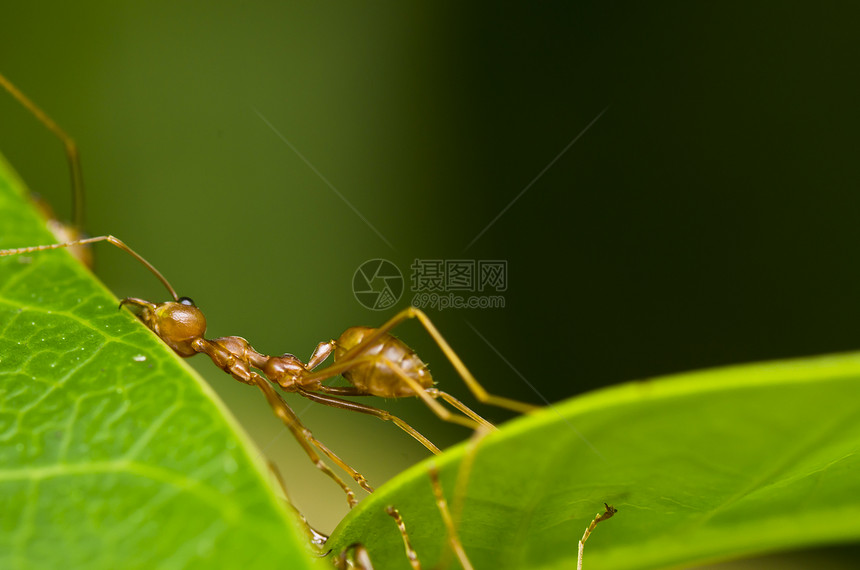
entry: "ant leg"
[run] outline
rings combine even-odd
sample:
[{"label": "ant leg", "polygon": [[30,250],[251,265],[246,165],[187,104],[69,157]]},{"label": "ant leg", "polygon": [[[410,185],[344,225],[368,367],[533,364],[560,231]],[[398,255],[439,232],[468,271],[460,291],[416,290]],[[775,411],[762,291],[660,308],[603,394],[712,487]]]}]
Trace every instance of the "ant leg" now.
[{"label": "ant leg", "polygon": [[308,370],[312,370],[320,365],[334,351],[335,345],[334,341],[320,342],[309,359],[306,366]]},{"label": "ant leg", "polygon": [[[465,570],[474,570],[458,537],[455,524],[450,511],[440,482],[438,469],[435,464],[431,464],[428,473],[434,493],[436,504],[448,534],[448,541],[452,550],[455,554]],[[447,559],[444,565],[447,566]]]},{"label": "ant leg", "polygon": [[373,493],[374,490],[365,477],[350,466],[326,446],[311,435],[311,443],[319,449],[322,453],[346,472],[364,489],[369,493]]},{"label": "ant leg", "polygon": [[301,423],[298,417],[280,396],[275,391],[267,380],[254,373],[251,378],[264,394],[275,413],[292,433],[316,467],[322,471],[339,485],[346,494],[351,509],[358,503],[351,488],[326,465],[314,449],[314,445],[347,472],[365,489],[372,493],[372,489],[365,478],[350,468],[341,460],[313,437],[312,433]]},{"label": "ant leg", "polygon": [[[387,358],[376,356],[363,358],[378,359],[391,370],[414,391],[417,396],[442,420],[459,424],[472,429],[483,427],[489,430],[496,429],[493,425],[455,398],[444,392],[434,388],[425,388],[405,372],[402,367]],[[464,413],[467,417],[460,416],[452,413],[443,407],[435,400],[440,397],[454,407]]]},{"label": "ant leg", "polygon": [[492,432],[480,426],[470,439],[467,449],[459,466],[456,480],[452,507],[449,511],[439,479],[439,473],[435,463],[431,465],[428,473],[439,510],[448,533],[448,537],[451,550],[446,552],[438,567],[443,568],[448,566],[450,552],[454,553],[464,570],[469,570],[473,568],[463,547],[456,530],[462,515],[463,505],[469,481],[479,446],[484,437]]},{"label": "ant leg", "polygon": [[413,570],[421,570],[420,562],[416,552],[412,546],[403,520],[398,510],[392,506],[389,506],[385,508],[387,514],[393,518],[398,529],[401,535],[407,557]]},{"label": "ant leg", "polygon": [[[352,568],[357,568],[361,570],[372,570],[373,568],[369,554],[364,546],[358,542],[350,545],[333,561],[336,568],[345,570]],[[393,518],[402,538],[407,559],[409,560],[412,570],[421,570],[421,564],[416,552],[412,546],[405,524],[398,510],[392,506],[388,506],[385,510],[387,514]],[[463,567],[467,570],[471,570],[471,567]]]},{"label": "ant leg", "polygon": [[414,307],[408,307],[397,314],[366,338],[358,345],[349,350],[342,358],[347,360],[361,353],[365,346],[368,346],[400,323],[408,319],[417,319],[434,340],[457,371],[469,389],[480,402],[522,413],[529,413],[540,409],[540,407],[489,393],[475,378],[424,312]]},{"label": "ant leg", "polygon": [[433,388],[428,388],[424,390],[433,398],[441,398],[450,405],[458,410],[462,413],[470,418],[482,427],[491,431],[495,427],[489,422],[472,410],[459,400],[446,392]]},{"label": "ant leg", "polygon": [[[473,435],[471,442],[458,470],[455,495],[454,514],[450,511],[440,483],[438,470],[435,464],[431,464],[428,474],[433,490],[436,503],[448,534],[448,540],[451,550],[445,553],[454,552],[464,570],[474,569],[463,548],[456,531],[456,521],[459,517],[462,501],[480,441],[490,432],[480,426]],[[333,562],[338,569],[352,568],[372,569],[370,558],[365,547],[359,543],[349,545]],[[394,519],[402,540],[406,556],[413,570],[421,570],[420,560],[413,546],[400,512],[392,506],[387,506],[384,511]],[[446,568],[449,561],[447,557],[443,557],[437,569]]]},{"label": "ant leg", "polygon": [[267,463],[270,471],[278,482],[286,503],[299,519],[307,534],[308,540],[318,549],[321,551],[329,537],[313,528],[309,523],[306,518],[298,509],[292,501],[287,490],[281,471],[273,461],[267,459]]},{"label": "ant leg", "polygon": [[32,253],[42,251],[59,249],[95,243],[105,241],[115,246],[129,254],[146,267],[168,290],[174,301],[178,301],[179,298],[174,289],[163,275],[149,262],[119,239],[111,235],[104,235],[61,243],[0,250],[0,256],[5,256]]},{"label": "ant leg", "polygon": [[[424,388],[404,372],[402,368],[387,359],[382,359],[383,363],[403,380],[428,406],[440,419],[465,426],[471,429],[482,427],[488,430],[494,430],[494,426],[456,398],[445,392],[434,388]],[[370,396],[374,395],[353,386],[332,386],[320,385],[318,390],[335,396]],[[436,402],[435,398],[441,398],[463,413],[467,418],[454,415]],[[381,357],[375,356],[369,356],[350,361],[346,366],[351,367],[358,363],[375,360]],[[325,372],[329,372],[329,368],[325,368]]]},{"label": "ant leg", "polygon": [[429,450],[435,454],[442,453],[436,445],[404,421],[384,410],[358,403],[344,400],[331,396],[299,389],[298,393],[304,397],[321,404],[342,409],[349,410],[374,416],[384,421],[390,421],[402,430],[421,443]]},{"label": "ant leg", "polygon": [[[473,429],[482,424],[492,427],[488,422],[470,410],[470,417],[465,417],[451,413],[434,399],[440,394],[434,394],[431,389],[426,389],[406,374],[400,366],[388,359],[377,355],[360,355],[346,358],[321,370],[310,373],[303,377],[303,382],[321,381],[335,376],[362,364],[380,362],[387,366],[403,381],[412,389],[416,396],[421,398],[430,409],[442,420],[462,425],[468,428]],[[366,392],[352,389],[355,387],[332,387],[321,385],[314,390],[340,395],[359,396],[373,395]],[[362,344],[348,351],[347,356],[357,348],[366,346],[365,341]],[[374,334],[367,337],[375,339],[378,335]],[[469,418],[474,415],[475,420]]]},{"label": "ant leg", "polygon": [[584,546],[584,544],[598,523],[611,517],[617,512],[617,509],[605,502],[604,505],[606,510],[602,513],[598,513],[586,529],[578,544],[577,570],[582,570]]},{"label": "ant leg", "polygon": [[274,412],[284,423],[303,447],[317,467],[325,472],[337,482],[347,493],[351,506],[357,503],[351,491],[320,459],[313,448],[315,447],[339,467],[349,474],[365,490],[372,493],[373,489],[364,477],[313,436],[311,432],[301,423],[298,417],[280,395],[276,392],[268,379],[250,370],[250,366],[260,366],[266,357],[250,347],[246,340],[239,337],[223,337],[218,339],[210,340],[199,338],[192,341],[194,352],[207,354],[218,367],[227,372],[238,381],[257,386],[262,390]]},{"label": "ant leg", "polygon": [[337,570],[347,570],[351,569],[366,570],[373,570],[372,563],[369,554],[364,546],[358,542],[350,545],[339,554],[337,558],[333,558],[332,562]]},{"label": "ant leg", "polygon": [[79,156],[76,144],[73,138],[62,129],[40,108],[25,95],[13,84],[0,73],[0,85],[8,91],[12,96],[35,116],[37,120],[41,123],[60,139],[63,144],[69,163],[73,196],[73,224],[78,230],[84,226],[84,189]]}]

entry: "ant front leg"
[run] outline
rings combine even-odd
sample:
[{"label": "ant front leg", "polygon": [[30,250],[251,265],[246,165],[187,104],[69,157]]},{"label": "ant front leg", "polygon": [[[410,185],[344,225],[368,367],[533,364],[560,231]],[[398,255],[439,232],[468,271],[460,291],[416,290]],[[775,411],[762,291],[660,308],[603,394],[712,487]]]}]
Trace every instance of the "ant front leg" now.
[{"label": "ant front leg", "polygon": [[322,551],[329,536],[317,530],[310,525],[306,517],[300,512],[291,499],[281,472],[277,465],[271,460],[266,460],[270,471],[275,478],[279,485],[280,489],[284,496],[284,500],[288,506],[298,518],[307,536],[307,538],[316,549]]},{"label": "ant front leg", "polygon": [[303,425],[293,410],[274,389],[270,381],[249,369],[252,365],[261,366],[266,357],[255,351],[242,337],[224,337],[210,341],[199,336],[190,343],[193,349],[210,357],[217,366],[241,382],[257,386],[263,393],[275,413],[292,433],[316,467],[322,471],[339,485],[346,494],[350,507],[356,506],[357,501],[351,488],[331,470],[316,452],[316,448],[347,473],[368,492],[374,491],[364,476],[351,467],[323,444]]},{"label": "ant front leg", "polygon": [[314,446],[345,471],[349,473],[365,490],[372,493],[373,489],[369,484],[364,476],[353,469],[314,437],[310,431],[301,422],[293,411],[273,388],[269,381],[257,374],[253,374],[253,382],[259,387],[266,397],[275,413],[292,433],[316,467],[322,471],[339,485],[345,492],[351,509],[358,503],[351,488],[326,465],[315,451]]}]

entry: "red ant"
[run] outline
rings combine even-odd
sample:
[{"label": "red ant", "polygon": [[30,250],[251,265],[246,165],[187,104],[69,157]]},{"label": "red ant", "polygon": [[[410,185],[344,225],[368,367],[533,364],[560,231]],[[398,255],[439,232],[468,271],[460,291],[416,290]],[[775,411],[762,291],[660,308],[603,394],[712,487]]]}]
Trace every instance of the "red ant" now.
[{"label": "red ant", "polygon": [[[492,425],[456,398],[436,388],[427,366],[412,349],[388,332],[407,319],[417,319],[432,337],[479,401],[525,413],[533,411],[538,407],[490,394],[481,386],[423,311],[411,307],[403,310],[378,328],[350,327],[338,339],[319,343],[306,364],[291,354],[272,356],[258,352],[243,338],[236,336],[205,339],[206,318],[190,298],[179,296],[164,276],[148,261],[116,237],[108,235],[89,238],[68,240],[55,244],[0,250],[0,256],[13,255],[80,246],[105,241],[128,253],[153,273],[169,291],[172,300],[156,303],[137,298],[124,298],[119,304],[134,309],[141,321],[181,357],[189,357],[199,353],[206,354],[220,368],[241,382],[257,386],[264,394],[275,413],[285,424],[314,463],[343,489],[351,507],[357,503],[353,491],[322,460],[317,450],[344,470],[368,492],[373,490],[365,478],[315,438],[272,385],[277,384],[283,391],[296,393],[315,402],[371,415],[393,423],[435,453],[441,452],[432,442],[401,419],[384,410],[340,398],[346,396],[376,396],[384,398],[420,397],[439,418],[472,428],[483,426],[492,430]],[[71,166],[74,195],[83,195],[78,154],[73,140],[7,80],[0,75],[0,83],[63,141]],[[341,374],[352,385],[344,387],[326,386],[321,382]],[[443,400],[461,413],[452,413],[436,400]],[[335,363],[323,368],[318,368],[332,354]]]},{"label": "red ant", "polygon": [[[27,108],[50,130],[62,140],[70,163],[76,223],[70,226],[49,219],[48,226],[62,243],[21,248],[0,250],[0,257],[69,247],[85,265],[91,265],[88,244],[106,241],[131,255],[153,273],[167,289],[173,300],[156,304],[136,297],[123,299],[119,304],[134,307],[140,320],[180,356],[189,357],[199,353],[207,354],[217,366],[238,380],[259,387],[275,412],[292,432],[316,466],[337,482],[346,493],[350,506],[356,505],[354,493],[319,457],[318,450],[347,472],[366,490],[373,491],[365,478],[339,458],[312,435],[272,385],[277,383],[284,391],[297,393],[315,402],[372,415],[394,423],[434,453],[440,453],[436,446],[404,421],[381,409],[341,399],[340,396],[420,397],[440,418],[470,427],[480,427],[480,434],[492,429],[492,425],[451,395],[435,388],[427,367],[412,349],[388,332],[406,319],[417,318],[441,349],[479,401],[524,413],[534,411],[538,407],[490,394],[480,385],[426,315],[418,309],[406,308],[379,328],[351,327],[336,340],[319,343],[306,364],[293,355],[271,356],[256,352],[244,338],[234,336],[205,339],[206,319],[190,298],[179,297],[164,276],[148,261],[116,237],[106,236],[82,239],[83,187],[78,153],[74,140],[0,73],[0,84]],[[431,466],[429,473],[437,505],[447,530],[450,547],[464,568],[472,567],[457,535],[455,522],[448,508],[435,466]],[[338,567],[372,568],[366,548],[356,543],[333,560]],[[394,520],[400,532],[410,564],[416,570],[421,567],[416,553],[412,547],[402,518],[396,509],[389,507],[385,510]],[[577,568],[582,568],[583,545],[597,524],[613,516],[618,511],[606,503],[606,511],[596,515],[579,541]],[[475,452],[474,447],[463,465],[458,484],[461,498]],[[352,384],[346,387],[329,387],[321,382],[340,374]],[[440,397],[464,415],[453,414],[438,403]],[[334,365],[316,370],[330,355],[334,355]],[[325,537],[309,528],[318,545]],[[44,203],[39,205],[48,218],[53,217]]]}]

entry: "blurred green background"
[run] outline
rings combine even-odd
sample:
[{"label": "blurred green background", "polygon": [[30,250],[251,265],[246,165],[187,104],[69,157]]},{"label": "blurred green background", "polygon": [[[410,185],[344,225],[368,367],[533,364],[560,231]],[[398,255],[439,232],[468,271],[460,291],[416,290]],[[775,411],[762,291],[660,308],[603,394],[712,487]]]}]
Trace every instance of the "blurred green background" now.
[{"label": "blurred green background", "polygon": [[[91,234],[114,233],[146,256],[207,313],[210,336],[241,334],[261,351],[308,356],[316,344],[355,324],[379,325],[395,311],[371,312],[355,302],[351,289],[352,274],[365,259],[387,258],[408,276],[413,259],[507,260],[508,280],[504,309],[427,310],[452,345],[492,391],[528,401],[556,401],[605,384],[715,365],[857,349],[860,223],[860,76],[857,25],[860,8],[845,3],[565,3],[515,7],[452,3],[334,5],[306,2],[55,2],[6,5],[0,23],[0,69],[79,141],[88,193],[87,228]],[[192,359],[259,443],[280,465],[294,500],[316,525],[329,530],[346,511],[343,495],[313,468],[268,410],[261,396],[198,359]],[[377,484],[426,455],[423,448],[391,425],[291,399],[315,434]],[[69,214],[66,165],[59,144],[8,96],[0,97],[0,147],[33,189],[48,198],[63,217]],[[118,296],[164,297],[158,283],[126,256],[103,246],[98,252],[98,274]],[[442,446],[468,435],[438,421],[417,402],[388,402],[380,404],[405,418]],[[398,333],[430,362],[441,386],[461,396],[467,393],[419,327],[410,323]],[[389,241],[389,246],[260,119],[258,111]],[[605,113],[560,157],[561,152],[605,109]],[[493,420],[509,417],[502,411],[481,408]],[[538,389],[536,396],[505,360]]]}]

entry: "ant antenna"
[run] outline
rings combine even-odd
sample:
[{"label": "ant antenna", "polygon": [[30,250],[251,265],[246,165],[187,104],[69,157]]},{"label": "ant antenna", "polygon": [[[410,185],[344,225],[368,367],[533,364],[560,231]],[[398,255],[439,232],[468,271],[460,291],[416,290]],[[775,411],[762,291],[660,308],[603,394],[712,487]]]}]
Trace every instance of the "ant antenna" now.
[{"label": "ant antenna", "polygon": [[61,243],[0,250],[0,256],[16,255],[56,249],[66,248],[78,245],[83,245],[106,241],[126,252],[131,255],[148,269],[166,288],[174,301],[179,302],[180,299],[175,290],[164,276],[149,262],[143,257],[119,239],[111,235],[105,235],[77,240]]},{"label": "ant antenna", "polygon": [[0,85],[5,89],[37,118],[40,122],[60,139],[63,143],[69,164],[73,197],[73,225],[77,228],[83,228],[85,215],[83,179],[81,169],[79,155],[76,144],[73,139],[42,110],[4,76],[0,73]]}]

